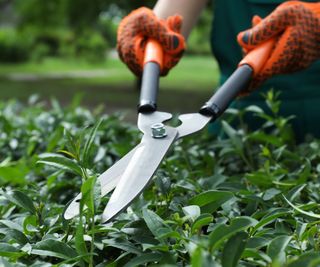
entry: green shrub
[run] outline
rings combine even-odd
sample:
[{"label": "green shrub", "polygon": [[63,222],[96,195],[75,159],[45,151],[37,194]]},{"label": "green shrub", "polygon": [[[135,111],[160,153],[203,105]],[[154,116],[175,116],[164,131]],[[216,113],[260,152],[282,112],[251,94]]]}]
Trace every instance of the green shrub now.
[{"label": "green shrub", "polygon": [[[119,120],[119,114],[109,116],[101,114],[98,109],[92,112],[79,106],[77,101],[65,109],[53,100],[51,109],[45,109],[44,104],[32,97],[27,107],[16,102],[0,103],[0,153],[1,157],[0,174],[0,265],[7,266],[202,266],[233,267],[237,266],[304,267],[319,266],[319,229],[320,209],[319,205],[320,141],[313,139],[301,144],[295,144],[294,139],[288,140],[287,129],[290,125],[290,120],[277,115],[278,100],[271,90],[266,96],[271,112],[267,116],[259,107],[251,106],[243,110],[229,110],[227,116],[243,119],[248,112],[265,119],[260,129],[253,131],[247,128],[244,120],[238,128],[233,128],[223,116],[223,127],[226,138],[215,138],[204,131],[176,142],[155,174],[153,181],[140,197],[134,201],[128,210],[123,212],[111,223],[100,225],[100,215],[108,199],[92,193],[99,190],[96,177],[124,155],[139,142],[140,135],[136,128]],[[69,200],[81,190],[87,193],[86,203],[88,207],[80,218],[64,221],[61,216]]]},{"label": "green shrub", "polygon": [[32,50],[31,56],[31,60],[34,61],[39,62],[49,55],[50,55],[50,47],[48,45],[41,43],[37,44]]},{"label": "green shrub", "polygon": [[91,62],[99,62],[104,61],[106,57],[106,53],[109,46],[107,42],[104,38],[99,32],[86,30],[81,34],[79,34],[79,35],[75,41],[75,47],[76,53],[77,55],[86,59]]},{"label": "green shrub", "polygon": [[50,56],[51,57],[83,58],[91,62],[96,62],[103,61],[106,57],[106,53],[109,46],[107,42],[99,32],[90,30],[86,30],[83,32],[73,32],[67,29],[49,29],[45,30],[33,27],[27,28],[23,31],[33,37],[34,41],[33,48],[31,52],[31,58],[37,60]]},{"label": "green shrub", "polygon": [[106,40],[107,40],[111,47],[115,47],[116,45],[117,39],[116,41],[117,33],[118,23],[116,23],[114,19],[111,17],[107,15],[101,15],[99,18],[98,24],[99,26],[99,30]]},{"label": "green shrub", "polygon": [[10,28],[0,28],[0,62],[21,62],[25,61],[29,58],[29,54],[33,43],[33,39],[29,36],[21,33],[14,29]]},{"label": "green shrub", "polygon": [[44,29],[37,27],[31,26],[27,26],[29,27],[24,27],[22,31],[24,35],[32,36],[33,42],[32,48],[30,52],[30,58],[36,60],[40,60],[46,57],[51,56],[51,57],[66,56],[61,53],[61,47],[66,46],[72,46],[74,42],[75,34],[71,31],[65,28],[50,28]]}]

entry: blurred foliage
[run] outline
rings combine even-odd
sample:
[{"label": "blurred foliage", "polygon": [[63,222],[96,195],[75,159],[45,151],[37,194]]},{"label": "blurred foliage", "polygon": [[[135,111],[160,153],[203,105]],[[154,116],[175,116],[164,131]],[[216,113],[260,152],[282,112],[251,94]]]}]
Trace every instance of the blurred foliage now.
[{"label": "blurred foliage", "polygon": [[[94,62],[104,60],[107,50],[116,45],[116,34],[117,26],[121,18],[132,10],[141,6],[147,6],[151,8],[156,2],[148,0],[140,1],[136,1],[122,0],[118,1],[112,0],[94,0],[90,1],[82,0],[52,0],[48,1],[38,0],[18,0],[6,1],[2,0],[1,4],[6,5],[11,4],[14,11],[14,15],[18,17],[12,30],[0,28],[0,48],[2,48],[0,59],[3,62],[15,62],[29,59],[39,61],[48,56],[81,57]],[[200,19],[198,25],[189,40],[188,53],[206,54],[210,52],[209,43],[209,33],[211,14],[211,10],[208,9]]]},{"label": "blurred foliage", "polygon": [[27,60],[29,57],[30,50],[33,42],[32,38],[31,38],[25,34],[21,34],[17,32],[17,30],[10,28],[6,28],[4,29],[0,29],[0,62],[19,62]]},{"label": "blurred foliage", "polygon": [[75,45],[75,49],[76,55],[80,55],[79,56],[84,58],[91,62],[98,62],[105,58],[106,48],[107,48],[107,44],[105,40],[100,33],[87,30],[87,31],[83,32],[80,37],[76,40]]},{"label": "blurred foliage", "polygon": [[188,44],[186,52],[190,54],[207,54],[207,55],[211,54],[210,41],[210,33],[213,16],[212,12],[211,7],[208,7],[208,8],[204,10],[198,21],[197,25],[193,30],[188,39]]},{"label": "blurred foliage", "polygon": [[43,1],[39,0],[15,0],[14,5],[15,9],[19,16],[19,27],[25,27],[31,25],[39,27],[41,29],[45,30],[49,28],[53,28],[60,27],[65,25],[66,12],[65,5],[66,1],[60,0]]}]

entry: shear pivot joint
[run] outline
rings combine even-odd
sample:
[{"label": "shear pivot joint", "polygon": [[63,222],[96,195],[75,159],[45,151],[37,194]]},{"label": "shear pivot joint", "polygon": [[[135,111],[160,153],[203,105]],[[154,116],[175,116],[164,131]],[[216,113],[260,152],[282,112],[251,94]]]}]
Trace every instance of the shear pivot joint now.
[{"label": "shear pivot joint", "polygon": [[152,125],[151,124],[152,136],[154,138],[163,138],[167,135],[166,133],[166,129],[164,124],[162,123],[156,123]]}]

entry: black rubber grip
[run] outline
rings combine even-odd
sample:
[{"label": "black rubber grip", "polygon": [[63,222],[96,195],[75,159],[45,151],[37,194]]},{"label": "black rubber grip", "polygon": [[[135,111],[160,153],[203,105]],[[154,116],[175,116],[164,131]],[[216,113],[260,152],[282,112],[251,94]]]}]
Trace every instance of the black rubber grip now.
[{"label": "black rubber grip", "polygon": [[211,116],[213,120],[220,116],[239,93],[240,92],[248,87],[249,84],[252,77],[253,71],[250,66],[245,64],[236,69],[233,73],[227,80],[215,93],[205,105],[199,111],[202,115]]},{"label": "black rubber grip", "polygon": [[140,96],[140,100],[138,106],[138,112],[143,113],[156,111],[157,107],[157,97],[159,85],[160,67],[157,63],[151,62],[149,62],[144,65],[142,80]]}]

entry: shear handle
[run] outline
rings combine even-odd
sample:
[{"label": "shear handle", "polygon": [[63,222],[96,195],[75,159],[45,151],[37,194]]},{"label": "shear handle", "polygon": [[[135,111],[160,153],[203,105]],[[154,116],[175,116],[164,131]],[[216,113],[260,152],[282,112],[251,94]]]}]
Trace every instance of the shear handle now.
[{"label": "shear handle", "polygon": [[156,111],[157,107],[157,97],[159,85],[159,79],[161,71],[163,59],[163,53],[161,45],[155,40],[149,39],[147,43],[144,58],[144,65],[143,69],[141,90],[140,94],[140,98],[138,106],[138,113],[144,113]]},{"label": "shear handle", "polygon": [[275,41],[274,39],[270,39],[253,50],[248,53],[243,60],[239,63],[238,67],[228,79],[215,93],[205,105],[199,111],[202,115],[211,116],[213,120],[214,120],[220,116],[241,91],[246,89],[249,85],[251,80],[254,76],[260,72],[270,55],[274,45]]}]

